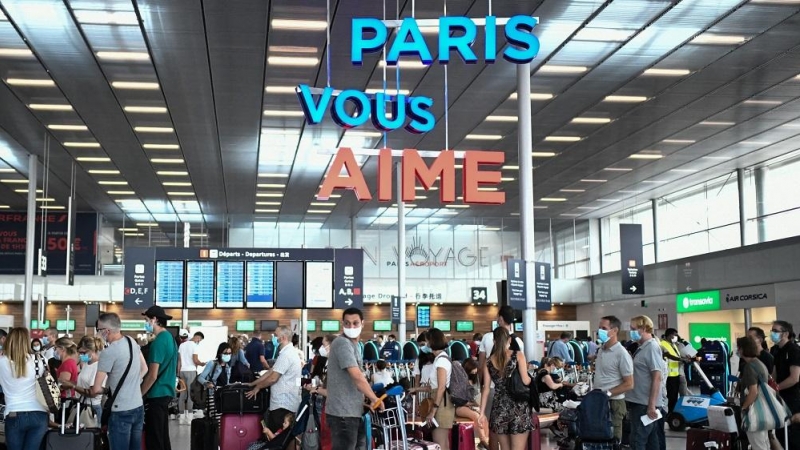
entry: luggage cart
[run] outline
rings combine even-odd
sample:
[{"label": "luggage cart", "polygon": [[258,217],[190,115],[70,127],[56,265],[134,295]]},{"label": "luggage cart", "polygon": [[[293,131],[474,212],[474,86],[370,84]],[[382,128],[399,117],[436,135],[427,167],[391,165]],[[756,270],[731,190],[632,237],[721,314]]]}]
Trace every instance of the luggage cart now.
[{"label": "luggage cart", "polygon": [[378,442],[376,449],[391,450],[408,450],[408,442],[406,430],[406,425],[405,412],[403,408],[403,400],[405,394],[390,397],[394,400],[390,406],[384,401],[385,407],[383,411],[375,411],[371,413],[371,421],[373,425],[373,432],[382,431],[377,435],[382,437]]}]

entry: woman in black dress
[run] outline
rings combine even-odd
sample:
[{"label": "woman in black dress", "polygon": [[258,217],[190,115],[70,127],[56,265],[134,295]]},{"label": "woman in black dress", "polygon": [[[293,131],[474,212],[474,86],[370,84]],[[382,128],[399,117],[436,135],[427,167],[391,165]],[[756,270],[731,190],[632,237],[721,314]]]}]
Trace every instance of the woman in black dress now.
[{"label": "woman in black dress", "polygon": [[517,348],[512,349],[512,344],[517,342],[511,339],[508,332],[505,328],[499,327],[493,331],[494,346],[483,370],[483,382],[480,421],[486,420],[485,410],[492,382],[495,386],[495,396],[489,419],[489,426],[491,431],[498,435],[501,448],[512,450],[525,450],[527,446],[528,436],[533,427],[530,407],[527,401],[517,402],[508,395],[507,387],[508,379],[513,370],[519,370],[522,380],[526,385],[532,382],[527,370],[527,366],[524,354]]}]

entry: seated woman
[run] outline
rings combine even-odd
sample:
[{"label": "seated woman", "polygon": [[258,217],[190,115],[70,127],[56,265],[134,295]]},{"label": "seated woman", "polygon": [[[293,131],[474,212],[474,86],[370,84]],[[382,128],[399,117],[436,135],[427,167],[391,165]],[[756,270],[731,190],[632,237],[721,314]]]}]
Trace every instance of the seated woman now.
[{"label": "seated woman", "polygon": [[481,388],[478,376],[478,363],[472,358],[467,358],[462,364],[468,376],[468,380],[470,385],[470,392],[472,399],[467,405],[457,407],[455,413],[457,417],[461,417],[473,420],[475,433],[480,441],[478,450],[489,449],[488,428],[488,421],[480,421],[480,410]]},{"label": "seated woman", "polygon": [[247,450],[261,450],[282,449],[283,447],[285,434],[290,433],[294,422],[294,414],[288,412],[284,417],[282,428],[272,433],[272,431],[262,423],[264,437],[261,439],[252,443],[248,446]]},{"label": "seated woman", "polygon": [[536,385],[540,396],[540,402],[541,408],[551,409],[555,412],[559,412],[563,410],[563,401],[567,399],[567,395],[572,385],[571,383],[559,382],[563,376],[559,375],[563,372],[564,362],[561,358],[555,357],[553,358],[543,358],[541,365],[542,368],[537,371],[535,378]]}]

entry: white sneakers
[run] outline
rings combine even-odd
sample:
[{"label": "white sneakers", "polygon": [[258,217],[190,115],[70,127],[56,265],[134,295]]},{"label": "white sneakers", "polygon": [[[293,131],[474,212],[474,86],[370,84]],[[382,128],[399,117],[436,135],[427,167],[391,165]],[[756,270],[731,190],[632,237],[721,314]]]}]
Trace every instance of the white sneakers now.
[{"label": "white sneakers", "polygon": [[194,410],[194,413],[193,418],[197,419],[200,418],[204,418],[204,412],[201,410]]},{"label": "white sneakers", "polygon": [[190,426],[193,419],[197,418],[196,413],[197,412],[192,413],[187,411],[183,413],[181,413],[178,417],[178,421],[180,425],[185,425]]}]

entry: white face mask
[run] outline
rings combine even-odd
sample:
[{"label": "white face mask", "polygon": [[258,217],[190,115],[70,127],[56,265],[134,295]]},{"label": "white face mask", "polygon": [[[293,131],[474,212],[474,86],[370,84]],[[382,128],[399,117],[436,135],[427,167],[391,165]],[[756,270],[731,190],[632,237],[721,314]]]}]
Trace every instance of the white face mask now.
[{"label": "white face mask", "polygon": [[678,340],[677,336],[673,336],[671,339],[672,344],[673,343],[676,343]]},{"label": "white face mask", "polygon": [[319,356],[322,357],[327,357],[328,355],[328,351],[326,347],[325,346],[321,346],[318,350]]},{"label": "white face mask", "polygon": [[355,339],[359,337],[362,331],[363,326],[360,326],[356,328],[344,328],[344,332],[345,336],[351,339]]}]

